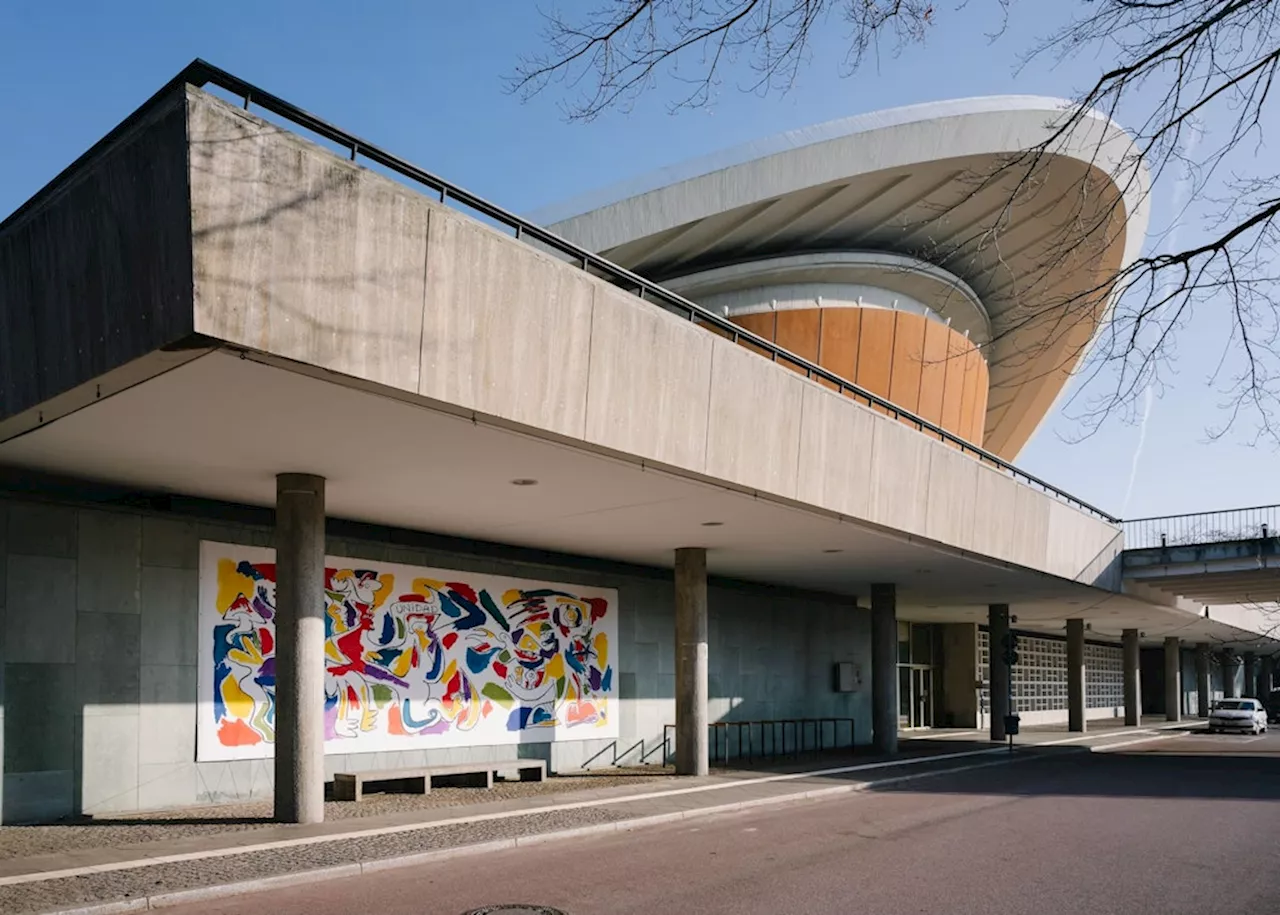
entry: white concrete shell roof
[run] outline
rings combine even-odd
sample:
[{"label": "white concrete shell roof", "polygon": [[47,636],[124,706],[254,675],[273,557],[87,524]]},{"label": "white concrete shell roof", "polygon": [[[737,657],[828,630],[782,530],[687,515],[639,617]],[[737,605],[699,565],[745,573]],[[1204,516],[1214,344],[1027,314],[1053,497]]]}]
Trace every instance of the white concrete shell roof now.
[{"label": "white concrete shell roof", "polygon": [[1091,112],[1054,137],[1071,108],[1067,101],[1031,96],[1002,96],[923,104],[852,117],[778,135],[658,171],[536,212],[532,218],[567,238],[655,280],[688,287],[691,275],[727,265],[805,252],[878,251],[915,257],[944,269],[976,293],[987,310],[993,340],[983,347],[992,376],[984,445],[1004,458],[1014,458],[1050,409],[1093,338],[1107,305],[1107,281],[1139,255],[1147,228],[1148,175],[1129,136],[1107,117]]}]

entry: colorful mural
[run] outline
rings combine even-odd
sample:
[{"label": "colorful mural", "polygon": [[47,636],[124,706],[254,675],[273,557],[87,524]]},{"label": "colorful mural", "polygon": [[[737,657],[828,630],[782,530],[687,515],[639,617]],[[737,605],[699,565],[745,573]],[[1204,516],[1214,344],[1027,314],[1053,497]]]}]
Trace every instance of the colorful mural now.
[{"label": "colorful mural", "polygon": [[[329,558],[322,601],[325,609],[325,711],[327,752],[344,753],[617,737],[615,667],[617,592],[397,565]],[[201,648],[198,756],[201,761],[269,757],[274,739],[275,564],[272,550],[205,542],[201,544],[200,588]]]}]

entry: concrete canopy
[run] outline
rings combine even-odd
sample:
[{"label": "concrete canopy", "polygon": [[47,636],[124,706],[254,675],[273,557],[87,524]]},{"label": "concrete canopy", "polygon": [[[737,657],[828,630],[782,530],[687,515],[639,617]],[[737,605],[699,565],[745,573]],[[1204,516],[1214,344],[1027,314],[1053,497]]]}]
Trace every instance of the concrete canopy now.
[{"label": "concrete canopy", "polygon": [[1233,627],[1119,593],[1115,572],[1120,535],[1115,524],[1018,480],[537,250],[200,90],[183,84],[158,97],[132,121],[0,228],[0,291],[4,379],[0,411],[0,464],[14,472],[40,471],[133,488],[270,507],[277,472],[324,476],[332,517],[669,569],[675,547],[706,546],[712,574],[861,598],[875,581],[897,583],[902,617],[980,621],[989,602],[1012,603],[1028,628],[1060,629],[1066,615],[1099,620],[1098,633],[1141,626],[1152,639],[1171,632],[1234,638]]},{"label": "concrete canopy", "polygon": [[[845,119],[775,137],[675,167],[538,212],[534,217],[565,237],[643,275],[696,295],[704,271],[801,253],[878,252],[915,258],[945,270],[981,298],[990,327],[990,343],[984,342],[991,380],[983,444],[1005,460],[1014,458],[1052,406],[1095,334],[1109,301],[1108,279],[1138,255],[1146,232],[1148,177],[1137,151],[1121,127],[1091,112],[1055,137],[1069,103],[1053,99],[1013,96],[924,104]],[[963,296],[954,304],[943,294],[926,303],[944,316]],[[883,284],[892,289],[902,282],[887,268]]]}]

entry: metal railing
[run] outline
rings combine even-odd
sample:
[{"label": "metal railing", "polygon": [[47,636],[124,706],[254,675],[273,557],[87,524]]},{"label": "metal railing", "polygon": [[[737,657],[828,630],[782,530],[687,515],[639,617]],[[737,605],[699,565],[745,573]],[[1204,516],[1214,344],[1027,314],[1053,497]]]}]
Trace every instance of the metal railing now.
[{"label": "metal railing", "polygon": [[1013,477],[1108,523],[1117,524],[1119,519],[1019,468],[976,445],[794,353],[637,274],[611,262],[315,116],[290,103],[198,58],[121,124],[0,225],[0,231],[48,195],[77,170],[80,164],[114,141],[157,104],[182,85],[201,87],[211,84],[240,99],[246,111],[256,106],[347,150],[352,161],[366,160],[433,191],[442,203],[460,205],[510,231],[517,240],[535,243],[593,275],[624,289],[653,304],[723,336],[836,391],[864,403]]},{"label": "metal railing", "polygon": [[[856,750],[855,720],[850,717],[816,717],[711,722],[708,726],[710,762],[728,766],[732,756],[751,762],[777,757],[799,758],[808,755],[820,755],[828,750]],[[676,725],[667,723],[664,727],[662,744],[664,762],[673,759]],[[847,727],[848,742],[840,739]],[[828,728],[832,739],[826,741]]]},{"label": "metal railing", "polygon": [[1280,504],[1237,509],[1155,517],[1123,521],[1125,549],[1143,549],[1204,543],[1215,543],[1273,537],[1280,533]]}]

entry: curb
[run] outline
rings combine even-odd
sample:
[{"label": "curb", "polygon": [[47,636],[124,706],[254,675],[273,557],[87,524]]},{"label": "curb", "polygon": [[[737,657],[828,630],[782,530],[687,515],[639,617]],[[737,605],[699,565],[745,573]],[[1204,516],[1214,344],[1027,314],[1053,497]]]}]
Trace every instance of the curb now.
[{"label": "curb", "polygon": [[601,834],[633,831],[690,819],[741,812],[766,807],[779,807],[855,793],[893,784],[1043,758],[1032,753],[1018,753],[998,760],[975,763],[863,782],[641,817],[404,855],[390,858],[327,867],[219,885],[167,892],[134,899],[95,904],[81,907],[47,910],[45,915],[116,915],[167,908],[189,903],[219,899],[337,879],[349,878],[476,855]]}]

